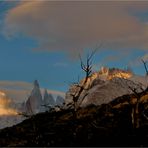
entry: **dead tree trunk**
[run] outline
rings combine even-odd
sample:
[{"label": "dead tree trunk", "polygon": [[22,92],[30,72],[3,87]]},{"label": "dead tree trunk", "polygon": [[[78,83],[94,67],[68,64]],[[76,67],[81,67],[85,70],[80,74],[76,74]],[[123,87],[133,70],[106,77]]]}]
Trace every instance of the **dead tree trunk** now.
[{"label": "dead tree trunk", "polygon": [[77,118],[77,111],[81,105],[83,101],[86,97],[88,94],[88,92],[87,92],[89,88],[89,86],[87,86],[88,81],[90,76],[91,76],[92,72],[92,58],[96,52],[97,50],[97,49],[93,51],[90,55],[88,54],[87,56],[86,63],[84,63],[80,55],[80,59],[81,67],[82,71],[86,72],[85,73],[85,77],[84,80],[80,82],[74,83],[75,88],[75,92],[73,94],[69,94],[72,96],[73,106],[73,114],[74,118]]},{"label": "dead tree trunk", "polygon": [[131,107],[131,119],[134,130],[136,128],[139,128],[140,124],[139,111],[139,103],[138,99],[137,99],[135,104],[132,104]]},{"label": "dead tree trunk", "polygon": [[119,86],[122,86],[124,89],[125,87],[128,88],[130,94],[132,91],[132,94],[130,98],[129,102],[128,102],[131,107],[131,113],[130,111],[131,117],[131,122],[134,129],[137,128],[139,128],[140,124],[140,113],[139,109],[140,101],[141,97],[145,94],[146,90],[147,89],[144,89],[140,83],[136,83],[131,80],[123,78],[119,80],[122,82],[119,84],[123,84]]}]

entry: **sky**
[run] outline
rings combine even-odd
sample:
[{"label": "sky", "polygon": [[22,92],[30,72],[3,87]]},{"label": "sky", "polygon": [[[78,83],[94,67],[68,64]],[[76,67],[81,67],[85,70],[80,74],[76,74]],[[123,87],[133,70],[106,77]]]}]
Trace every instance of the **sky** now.
[{"label": "sky", "polygon": [[[0,3],[0,82],[1,88],[12,87],[12,83],[15,85],[18,81],[21,86],[27,83],[28,87],[36,78],[39,82],[41,87],[51,90],[66,92],[71,84],[80,78],[84,76],[80,67],[80,63],[78,55],[81,54],[84,61],[87,54],[97,48],[97,51],[93,58],[93,67],[94,71],[99,70],[102,66],[122,68],[123,69],[130,67],[136,74],[143,75],[145,74],[144,68],[141,62],[141,59],[148,60],[148,1],[70,1],[51,1],[39,0],[25,1],[21,0],[17,1],[1,0]],[[13,90],[15,89],[13,85]]]}]

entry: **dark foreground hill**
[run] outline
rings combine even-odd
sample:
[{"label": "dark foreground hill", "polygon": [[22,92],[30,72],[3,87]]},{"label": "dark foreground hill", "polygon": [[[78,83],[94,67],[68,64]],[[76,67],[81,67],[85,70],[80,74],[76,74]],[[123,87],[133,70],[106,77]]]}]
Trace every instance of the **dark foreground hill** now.
[{"label": "dark foreground hill", "polygon": [[[133,128],[131,117],[131,105],[127,102],[131,96],[127,95],[116,99],[108,104],[102,104],[101,106],[97,106],[91,105],[87,107],[79,109],[77,113],[77,120],[73,116],[72,110],[63,110],[58,112],[52,111],[54,112],[47,112],[38,114],[26,120],[19,124],[12,127],[7,128],[0,130],[0,146],[46,146],[44,147],[51,146],[148,146],[148,122],[147,118],[142,115],[143,111],[141,109],[140,120],[140,127],[137,129]],[[145,106],[147,106],[146,100],[145,103],[141,103],[140,108],[144,108],[144,112],[146,117],[148,111]],[[146,94],[144,97],[147,101],[148,98]]]}]

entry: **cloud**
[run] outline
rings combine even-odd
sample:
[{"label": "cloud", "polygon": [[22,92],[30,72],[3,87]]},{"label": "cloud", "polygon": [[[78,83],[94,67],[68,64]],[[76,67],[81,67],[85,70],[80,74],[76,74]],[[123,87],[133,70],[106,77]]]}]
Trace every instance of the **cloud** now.
[{"label": "cloud", "polygon": [[0,91],[0,116],[5,115],[16,115],[17,113],[17,111],[15,109],[11,108],[11,101],[12,103],[11,99],[8,98],[4,92]]},{"label": "cloud", "polygon": [[22,89],[26,89],[30,90],[33,86],[33,84],[27,82],[17,81],[0,81],[0,89],[3,88],[9,89],[9,88],[13,89],[17,89],[21,90]]},{"label": "cloud", "polygon": [[147,23],[143,22],[135,15],[132,14],[136,12],[138,13],[144,11],[148,8],[148,2],[118,1],[103,1],[95,1],[91,2],[87,1],[84,2],[82,1],[32,1],[23,1],[13,8],[9,10],[5,17],[4,24],[4,34],[8,37],[13,37],[22,34],[30,37],[36,40],[39,45],[38,50],[64,50],[68,51],[73,54],[82,50],[82,49],[91,47],[101,42],[104,42],[104,47],[112,49],[117,48],[121,49],[128,48],[134,48],[147,49],[148,45],[147,41],[148,39],[148,27]]},{"label": "cloud", "polygon": [[33,87],[33,84],[25,82],[19,81],[0,81],[0,90],[4,92],[6,94],[7,94],[8,97],[11,98],[12,101],[17,102],[22,102],[27,99],[28,96],[30,92]]}]

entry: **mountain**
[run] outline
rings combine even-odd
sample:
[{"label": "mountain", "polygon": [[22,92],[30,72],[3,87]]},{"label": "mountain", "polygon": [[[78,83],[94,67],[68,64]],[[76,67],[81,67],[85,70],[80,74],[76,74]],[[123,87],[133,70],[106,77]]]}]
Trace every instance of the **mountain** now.
[{"label": "mountain", "polygon": [[[87,83],[85,87],[86,90],[83,91],[81,97],[80,95],[80,100],[86,93],[88,94],[82,103],[82,106],[86,106],[90,104],[98,105],[112,101],[113,99],[123,95],[132,93],[132,92],[129,88],[129,87],[137,89],[138,92],[142,91],[142,89],[146,88],[147,84],[147,77],[145,76],[139,76],[134,74],[130,71],[129,70],[125,70],[114,68],[110,68],[102,67],[98,72],[94,72],[88,79]],[[66,94],[65,100],[66,104],[70,103],[72,100],[72,94],[75,94],[79,88],[76,85],[72,85],[69,90]],[[80,81],[80,85],[83,85],[84,78]]]},{"label": "mountain", "polygon": [[[53,94],[49,94],[45,88],[43,100],[43,105],[50,107],[54,107],[55,105],[55,101],[53,96],[51,95]],[[45,107],[45,111],[49,109]]]},{"label": "mountain", "polygon": [[30,95],[26,103],[26,112],[30,114],[34,114],[40,112],[41,110],[41,105],[43,104],[42,97],[38,81],[36,80],[35,79],[34,84],[33,90],[32,90]]},{"label": "mountain", "polygon": [[43,101],[44,99],[44,103],[45,105],[54,106],[55,105],[55,101],[51,93],[50,95],[45,88],[44,96]]},{"label": "mountain", "polygon": [[62,97],[58,95],[56,99],[56,105],[62,106],[64,102],[64,101],[63,97]]},{"label": "mountain", "polygon": [[48,92],[45,88],[44,93],[43,95],[42,95],[39,85],[38,81],[36,79],[34,82],[34,86],[32,91],[25,104],[25,112],[28,114],[37,114],[35,113],[43,112],[49,110],[50,107],[55,107],[53,106],[57,105],[61,106],[62,105],[64,101],[63,97],[57,94],[57,95],[49,93]]}]

